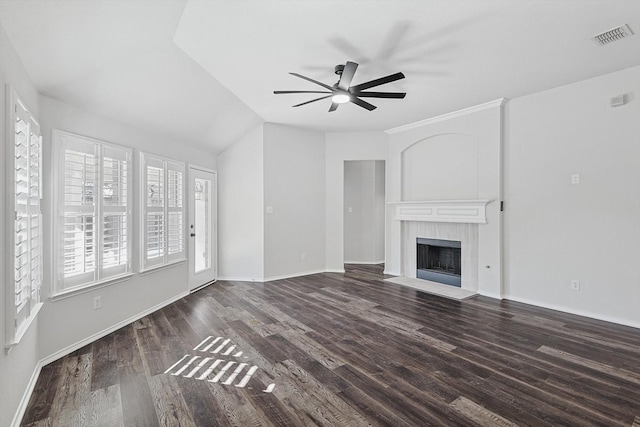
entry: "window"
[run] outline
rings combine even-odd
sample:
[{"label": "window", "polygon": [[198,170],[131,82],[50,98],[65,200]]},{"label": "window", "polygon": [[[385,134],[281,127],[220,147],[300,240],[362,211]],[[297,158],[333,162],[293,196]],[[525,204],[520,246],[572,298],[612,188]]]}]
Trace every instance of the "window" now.
[{"label": "window", "polygon": [[41,172],[42,142],[39,125],[11,87],[7,87],[9,103],[7,124],[10,137],[13,141],[7,144],[7,165],[14,178],[8,180],[10,187],[9,194],[13,194],[12,198],[7,198],[8,212],[14,212],[8,219],[9,223],[7,234],[7,253],[10,260],[7,264],[7,317],[6,321],[7,327],[6,344],[7,348],[17,344],[37,314],[41,306],[40,295],[42,276],[42,221],[41,208],[42,189]]},{"label": "window", "polygon": [[124,147],[56,130],[54,136],[57,154],[56,162],[58,169],[57,193],[54,199],[58,201],[56,232],[57,242],[56,282],[54,294],[63,294],[131,275],[131,208],[130,179],[132,151]]},{"label": "window", "polygon": [[184,177],[184,164],[168,160],[141,152],[142,211],[141,226],[143,243],[141,257],[143,270],[173,263],[185,259],[184,234],[184,206],[183,199]]}]

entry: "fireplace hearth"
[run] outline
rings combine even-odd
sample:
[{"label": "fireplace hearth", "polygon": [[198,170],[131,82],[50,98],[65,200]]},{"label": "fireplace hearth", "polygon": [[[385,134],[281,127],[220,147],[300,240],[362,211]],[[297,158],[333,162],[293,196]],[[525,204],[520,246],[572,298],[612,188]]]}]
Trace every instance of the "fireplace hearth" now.
[{"label": "fireplace hearth", "polygon": [[461,287],[461,242],[448,240],[421,238],[417,238],[417,265],[416,277],[422,279],[436,282],[457,287]]}]

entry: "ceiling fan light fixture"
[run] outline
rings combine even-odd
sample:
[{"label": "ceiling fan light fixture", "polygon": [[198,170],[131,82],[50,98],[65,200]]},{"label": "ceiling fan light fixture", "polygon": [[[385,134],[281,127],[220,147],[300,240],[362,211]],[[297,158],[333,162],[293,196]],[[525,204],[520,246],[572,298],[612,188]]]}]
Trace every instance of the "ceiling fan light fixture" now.
[{"label": "ceiling fan light fixture", "polygon": [[342,92],[338,92],[340,93],[336,93],[332,96],[332,100],[334,103],[341,104],[349,102],[351,100],[351,96],[349,94]]}]

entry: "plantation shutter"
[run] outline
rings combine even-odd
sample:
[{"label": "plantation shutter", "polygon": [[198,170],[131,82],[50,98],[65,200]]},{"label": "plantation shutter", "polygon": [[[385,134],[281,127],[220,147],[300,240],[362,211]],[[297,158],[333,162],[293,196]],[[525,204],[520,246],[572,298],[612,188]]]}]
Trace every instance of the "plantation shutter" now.
[{"label": "plantation shutter", "polygon": [[183,184],[184,166],[176,163],[167,162],[168,179],[167,186],[167,213],[168,217],[167,224],[167,253],[168,261],[179,259],[184,257],[184,228],[183,217],[184,213],[183,202]]},{"label": "plantation shutter", "polygon": [[130,193],[129,186],[132,153],[130,149],[85,137],[60,131],[53,132],[58,141],[59,157],[59,165],[63,170],[64,182],[59,184],[61,221],[61,255],[58,267],[58,278],[56,290],[58,293],[88,286],[131,273],[130,231],[131,227]]},{"label": "plantation shutter", "polygon": [[128,195],[128,175],[129,153],[124,150],[120,150],[104,146],[102,160],[102,199],[103,203],[102,224],[102,260],[103,278],[124,273],[129,270]]},{"label": "plantation shutter", "polygon": [[184,240],[184,164],[170,161],[154,156],[142,152],[144,202],[143,203],[143,235],[144,247],[142,251],[143,262],[142,263],[143,269],[148,269],[185,258]]},{"label": "plantation shutter", "polygon": [[150,267],[154,265],[165,263],[164,255],[166,242],[165,237],[166,224],[165,223],[165,186],[164,161],[146,156],[145,180],[146,184],[145,211],[146,220],[145,223],[145,267]]},{"label": "plantation shutter", "polygon": [[97,241],[96,236],[96,221],[97,207],[95,190],[98,186],[98,177],[97,148],[94,143],[72,136],[64,137],[64,196],[63,200],[64,224],[64,236],[63,241],[64,259],[62,288],[69,288],[85,283],[97,281],[96,266]]},{"label": "plantation shutter", "polygon": [[12,294],[13,310],[8,310],[8,333],[6,341],[10,345],[17,343],[35,314],[37,306],[40,302],[40,293],[42,278],[42,219],[40,206],[41,194],[41,163],[42,143],[39,124],[32,118],[29,112],[13,92],[10,92],[11,106],[10,117],[13,133],[13,146],[8,147],[13,164],[14,221],[13,236],[8,240],[13,243],[13,249],[10,254],[13,258],[13,275]]},{"label": "plantation shutter", "polygon": [[36,304],[40,303],[40,289],[42,281],[42,217],[40,211],[41,182],[40,171],[42,140],[40,136],[40,126],[33,120],[25,107],[17,101],[14,105],[15,120],[14,127],[14,166],[15,188],[14,266],[15,292],[14,302],[15,310],[15,328],[17,333],[22,330]]}]

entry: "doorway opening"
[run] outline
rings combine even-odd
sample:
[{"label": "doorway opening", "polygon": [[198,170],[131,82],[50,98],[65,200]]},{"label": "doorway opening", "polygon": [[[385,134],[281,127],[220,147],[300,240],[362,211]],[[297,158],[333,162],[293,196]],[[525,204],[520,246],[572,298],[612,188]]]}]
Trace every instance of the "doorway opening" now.
[{"label": "doorway opening", "polygon": [[355,160],[357,161],[344,161],[344,264],[384,264],[385,242],[385,160]]}]

